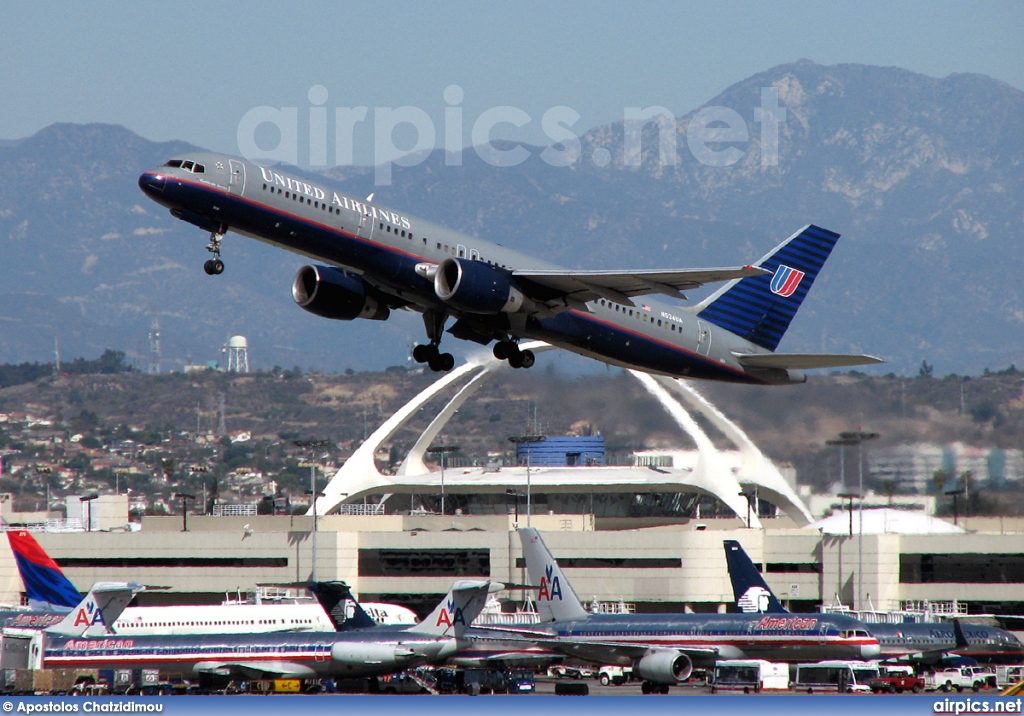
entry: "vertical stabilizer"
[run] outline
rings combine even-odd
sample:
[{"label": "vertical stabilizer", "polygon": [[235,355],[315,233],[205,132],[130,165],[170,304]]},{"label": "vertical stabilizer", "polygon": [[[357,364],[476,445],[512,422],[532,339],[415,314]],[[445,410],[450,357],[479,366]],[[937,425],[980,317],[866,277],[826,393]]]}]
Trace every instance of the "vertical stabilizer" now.
[{"label": "vertical stabilizer", "polygon": [[6,533],[31,606],[42,609],[52,609],[56,611],[66,611],[79,605],[82,601],[82,595],[66,577],[58,566],[43,549],[27,530],[13,530]]},{"label": "vertical stabilizer", "polygon": [[743,549],[739,542],[732,540],[725,540],[724,545],[729,573],[733,588],[737,608],[743,613],[788,613],[781,604],[768,586],[752,561]]},{"label": "vertical stabilizer", "polygon": [[352,595],[349,585],[342,581],[331,581],[327,582],[312,582],[308,587],[328,616],[335,628],[339,632],[371,628],[378,626],[375,620],[366,613],[358,602]]},{"label": "vertical stabilizer", "polygon": [[89,636],[110,634],[114,633],[110,627],[120,616],[138,591],[144,589],[141,585],[132,583],[101,582],[94,584],[83,600],[68,613],[62,621],[46,629],[46,631],[66,636]]},{"label": "vertical stabilizer", "polygon": [[407,629],[407,631],[430,634],[440,637],[461,637],[466,628],[479,616],[486,602],[488,593],[492,591],[500,591],[504,585],[484,580],[461,580],[455,582],[449,592],[433,611],[420,623]]},{"label": "vertical stabilizer", "polygon": [[785,241],[754,265],[771,273],[731,281],[693,309],[699,318],[721,327],[757,345],[774,352],[839,237],[836,233],[813,225],[809,225]]},{"label": "vertical stabilizer", "polygon": [[584,608],[559,566],[536,529],[530,528],[520,528],[519,532],[529,580],[532,585],[539,585],[536,605],[542,622],[575,620],[588,618],[589,614]]}]

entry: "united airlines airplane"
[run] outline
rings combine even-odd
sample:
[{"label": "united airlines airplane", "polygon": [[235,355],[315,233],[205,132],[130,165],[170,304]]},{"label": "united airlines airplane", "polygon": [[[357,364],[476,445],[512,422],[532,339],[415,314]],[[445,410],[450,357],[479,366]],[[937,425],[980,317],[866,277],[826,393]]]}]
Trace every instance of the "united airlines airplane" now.
[{"label": "united airlines airplane", "polygon": [[[960,656],[972,658],[979,662],[1016,664],[1024,661],[1024,644],[1010,632],[994,627],[954,622],[929,622],[871,623],[867,626],[879,641],[882,659],[902,659],[929,664],[941,663],[944,657],[953,652]],[[739,543],[733,540],[725,540],[724,544],[729,572],[737,607],[747,613],[788,614]]]},{"label": "united airlines airplane", "polygon": [[[519,346],[522,339],[537,339],[610,364],[671,376],[746,383],[783,384],[805,382],[804,370],[878,363],[880,359],[863,355],[777,353],[776,348],[840,235],[813,225],[804,227],[754,264],[730,268],[646,270],[566,270],[484,240],[461,234],[362,199],[335,191],[324,184],[231,156],[199,152],[180,155],[141,175],[138,185],[151,199],[169,208],[173,215],[210,233],[206,274],[223,273],[222,241],[229,230],[309,257],[318,263],[300,268],[292,283],[292,296],[300,308],[333,320],[386,320],[392,310],[406,308],[422,314],[428,343],[415,347],[413,358],[439,372],[454,368],[454,356],[439,349],[443,333],[484,345],[494,342],[494,356],[516,368],[530,368],[536,357]],[[682,301],[685,291],[720,280],[729,282],[696,306],[684,307],[651,298],[658,294]]]},{"label": "united airlines airplane", "polygon": [[590,661],[630,666],[645,680],[644,693],[663,691],[688,679],[694,664],[710,666],[720,659],[756,658],[790,662],[826,659],[870,659],[879,655],[879,643],[859,621],[846,616],[825,614],[772,616],[735,613],[721,614],[591,614],[586,611],[554,558],[535,528],[519,528],[524,559],[531,584],[540,585],[536,604],[542,622],[533,625],[535,642],[567,655]]}]

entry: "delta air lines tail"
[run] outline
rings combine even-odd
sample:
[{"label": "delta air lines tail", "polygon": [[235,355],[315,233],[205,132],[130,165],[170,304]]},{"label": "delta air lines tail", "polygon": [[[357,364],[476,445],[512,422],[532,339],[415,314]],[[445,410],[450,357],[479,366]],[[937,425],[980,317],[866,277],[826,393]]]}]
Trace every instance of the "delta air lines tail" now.
[{"label": "delta air lines tail", "polygon": [[58,566],[26,530],[11,530],[7,534],[30,606],[42,609],[46,608],[58,611],[66,611],[75,607],[83,600],[81,594],[65,576]]}]

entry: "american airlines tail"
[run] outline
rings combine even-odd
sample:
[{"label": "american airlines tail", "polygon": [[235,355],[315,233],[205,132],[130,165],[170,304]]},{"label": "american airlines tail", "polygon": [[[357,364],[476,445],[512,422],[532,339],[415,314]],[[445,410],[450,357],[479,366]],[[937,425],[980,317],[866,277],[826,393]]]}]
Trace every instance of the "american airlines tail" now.
[{"label": "american airlines tail", "polygon": [[62,572],[58,565],[50,558],[30,533],[24,530],[7,531],[9,541],[30,605],[37,608],[59,611],[66,611],[78,606],[82,599],[81,594]]},{"label": "american airlines tail", "polygon": [[737,608],[743,613],[788,613],[768,586],[752,561],[743,549],[739,542],[732,540],[725,540],[724,545],[729,573]]},{"label": "american airlines tail", "polygon": [[540,585],[536,603],[541,622],[562,621],[585,619],[589,616],[551,553],[535,528],[520,528],[519,532],[529,580],[532,585]]},{"label": "american airlines tail", "polygon": [[455,582],[447,595],[429,615],[418,624],[408,628],[406,631],[434,635],[438,637],[461,637],[466,628],[473,622],[483,609],[489,592],[502,590],[504,585],[484,580],[460,580]]},{"label": "american airlines tail", "polygon": [[734,333],[756,345],[774,352],[839,237],[837,233],[812,225],[808,225],[785,241],[754,265],[770,272],[731,281],[696,307],[697,316]]},{"label": "american airlines tail", "polygon": [[110,627],[120,616],[137,592],[143,589],[142,585],[132,583],[101,582],[94,584],[86,596],[66,615],[62,621],[46,629],[47,632],[68,636],[89,636],[110,634],[114,633]]}]

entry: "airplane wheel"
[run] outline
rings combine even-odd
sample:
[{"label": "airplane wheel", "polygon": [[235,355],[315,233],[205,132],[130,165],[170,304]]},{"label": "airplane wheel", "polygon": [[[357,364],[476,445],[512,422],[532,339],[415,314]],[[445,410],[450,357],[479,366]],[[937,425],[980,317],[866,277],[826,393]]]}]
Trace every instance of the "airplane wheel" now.
[{"label": "airplane wheel", "polygon": [[214,275],[215,272],[213,266],[213,260],[207,260],[204,264],[204,270],[207,275]]},{"label": "airplane wheel", "polygon": [[215,259],[211,261],[211,266],[214,275],[218,275],[223,273],[224,269],[224,263],[219,259]]},{"label": "airplane wheel", "polygon": [[453,369],[455,365],[455,360],[451,353],[444,353],[439,356],[439,364],[442,371],[447,372]]},{"label": "airplane wheel", "polygon": [[642,683],[641,689],[642,693],[646,695],[651,693],[651,685],[646,681]]},{"label": "airplane wheel", "polygon": [[507,360],[509,364],[512,368],[517,369],[522,368],[524,364],[524,354],[517,351],[516,353],[509,355]]},{"label": "airplane wheel", "polygon": [[428,363],[433,354],[436,354],[436,349],[430,345],[419,344],[414,347],[412,354],[415,361],[419,363]]},{"label": "airplane wheel", "polygon": [[497,360],[504,360],[508,358],[510,354],[510,350],[515,345],[508,341],[499,341],[493,346],[492,353]]},{"label": "airplane wheel", "polygon": [[535,356],[533,352],[529,350],[525,350],[521,352],[521,367],[527,369],[532,367],[535,363]]}]

